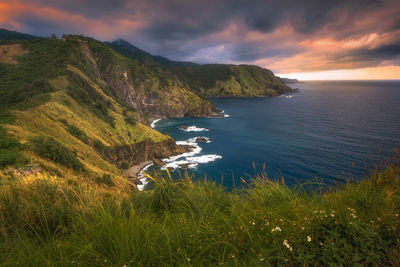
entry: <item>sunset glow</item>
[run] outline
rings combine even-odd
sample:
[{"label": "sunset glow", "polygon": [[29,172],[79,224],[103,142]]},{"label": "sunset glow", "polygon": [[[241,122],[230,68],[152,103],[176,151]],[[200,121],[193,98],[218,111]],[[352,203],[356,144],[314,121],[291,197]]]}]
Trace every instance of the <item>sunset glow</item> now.
[{"label": "sunset glow", "polygon": [[286,77],[304,79],[399,79],[400,53],[400,0],[369,1],[362,0],[325,2],[321,1],[290,1],[284,4],[277,0],[265,2],[253,1],[248,3],[232,2],[228,0],[184,1],[176,0],[168,1],[158,0],[154,1],[136,0],[97,1],[87,0],[76,2],[61,0],[6,0],[0,3],[0,28],[20,31],[40,36],[48,36],[54,33],[60,36],[64,33],[87,35],[105,41],[122,38],[153,54],[164,56],[174,60],[191,61],[202,64],[211,63],[254,64],[267,68]]}]

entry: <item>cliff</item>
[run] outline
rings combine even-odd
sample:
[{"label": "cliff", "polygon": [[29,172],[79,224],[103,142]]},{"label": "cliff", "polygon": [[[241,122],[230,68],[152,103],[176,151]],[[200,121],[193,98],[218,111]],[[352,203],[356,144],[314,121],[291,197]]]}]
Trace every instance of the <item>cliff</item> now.
[{"label": "cliff", "polygon": [[9,165],[24,166],[30,163],[39,163],[45,170],[57,173],[67,173],[70,169],[86,173],[90,178],[103,173],[117,175],[121,174],[121,168],[148,158],[168,156],[182,149],[175,145],[173,139],[154,130],[149,125],[150,119],[164,117],[203,116],[216,115],[217,109],[210,101],[189,90],[171,78],[150,68],[139,62],[125,57],[97,40],[80,36],[67,35],[60,40],[55,38],[42,38],[0,45],[0,51],[7,56],[0,58],[0,100],[0,142],[1,146],[0,163],[2,167]]},{"label": "cliff", "polygon": [[184,86],[201,95],[212,97],[249,97],[274,96],[285,93],[293,92],[293,90],[284,83],[280,78],[275,76],[271,71],[254,65],[238,65],[216,64],[209,64],[201,65],[190,62],[186,62],[172,61],[164,57],[155,56],[132,45],[128,42],[120,39],[106,44],[127,57],[136,60],[149,67],[163,73],[170,77],[175,77]]}]

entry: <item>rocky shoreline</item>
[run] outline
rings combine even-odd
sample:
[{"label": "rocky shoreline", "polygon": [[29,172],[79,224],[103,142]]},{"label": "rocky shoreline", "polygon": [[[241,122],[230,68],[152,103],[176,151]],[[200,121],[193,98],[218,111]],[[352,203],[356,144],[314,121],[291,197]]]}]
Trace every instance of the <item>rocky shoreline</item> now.
[{"label": "rocky shoreline", "polygon": [[152,165],[157,165],[161,167],[162,167],[166,164],[160,159],[162,158],[171,157],[179,155],[185,153],[189,152],[195,147],[188,145],[176,145],[176,147],[172,153],[167,153],[163,155],[159,155],[158,157],[154,157],[151,159],[143,161],[131,166],[127,169],[123,171],[123,175],[127,177],[137,186],[140,191],[142,187],[146,184],[148,184],[143,180],[146,179],[142,173],[146,169]]}]

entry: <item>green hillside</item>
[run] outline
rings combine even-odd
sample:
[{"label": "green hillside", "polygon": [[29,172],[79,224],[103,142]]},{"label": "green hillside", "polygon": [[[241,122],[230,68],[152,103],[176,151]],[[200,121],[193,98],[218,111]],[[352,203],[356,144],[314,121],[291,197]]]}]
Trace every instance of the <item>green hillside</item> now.
[{"label": "green hillside", "polygon": [[171,61],[162,57],[152,55],[138,48],[123,40],[117,40],[107,44],[111,47],[127,57],[138,60],[144,64],[164,73],[168,73],[176,75],[178,79],[199,94],[212,97],[248,97],[275,96],[285,93],[294,92],[282,80],[277,77],[269,70],[257,66],[249,65],[237,65],[215,64],[198,65],[194,63]]},{"label": "green hillside", "polygon": [[[216,111],[215,106],[209,101],[188,90],[164,74],[156,72],[137,61],[125,57],[98,41],[80,36],[64,36],[62,40],[54,39],[38,39],[0,46],[0,88],[1,116],[0,165],[4,167],[8,165],[23,166],[29,163],[38,163],[46,169],[54,173],[64,173],[73,170],[83,172],[92,177],[105,174],[120,175],[121,169],[152,158],[173,153],[176,146],[172,139],[155,131],[148,126],[151,118],[211,115]],[[138,153],[136,146],[146,146],[146,152]]]},{"label": "green hillside", "polygon": [[269,70],[257,66],[249,65],[231,65],[217,64],[213,65],[206,65],[170,68],[175,73],[184,81],[189,84],[193,90],[210,97],[249,97],[272,96],[276,96],[285,93],[292,92],[293,90],[287,86]]},{"label": "green hillside", "polygon": [[131,165],[184,152],[173,139],[149,127],[150,121],[155,118],[193,116],[218,116],[218,109],[204,96],[272,96],[292,91],[268,70],[256,66],[210,65],[167,67],[139,51],[123,51],[87,37],[66,34],[61,40],[56,38],[14,39],[0,44],[0,266],[331,266],[400,266],[400,180],[398,148],[389,162],[371,171],[369,177],[349,177],[349,182],[328,188],[309,183],[292,188],[285,185],[284,180],[272,182],[264,172],[255,176],[252,182],[243,184],[229,192],[220,185],[183,174],[181,179],[173,180],[168,171],[146,176],[155,182],[152,190],[138,192],[134,180],[122,175],[122,171]]}]

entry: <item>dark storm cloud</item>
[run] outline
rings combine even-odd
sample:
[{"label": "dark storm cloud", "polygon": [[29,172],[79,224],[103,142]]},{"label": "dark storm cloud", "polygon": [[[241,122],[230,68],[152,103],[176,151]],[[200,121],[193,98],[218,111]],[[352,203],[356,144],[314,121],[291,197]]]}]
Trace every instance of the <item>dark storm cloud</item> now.
[{"label": "dark storm cloud", "polygon": [[[0,26],[11,26],[17,30],[24,30],[32,33],[46,36],[52,33],[82,33],[104,40],[108,40],[121,37],[153,53],[178,59],[189,58],[201,62],[211,60],[218,62],[240,62],[249,63],[263,61],[272,64],[270,59],[278,57],[282,59],[294,57],[301,58],[301,55],[322,59],[343,61],[343,58],[374,62],[398,56],[398,45],[400,25],[400,0],[262,0],[146,0],[81,0],[77,1],[65,0],[3,0],[3,21],[0,15]],[[338,50],[325,48],[322,44],[328,40],[336,45]],[[348,47],[340,42],[349,42],[353,40],[360,40],[355,47]],[[378,37],[372,40],[364,37],[375,33]],[[280,70],[286,68],[281,64]]]}]

